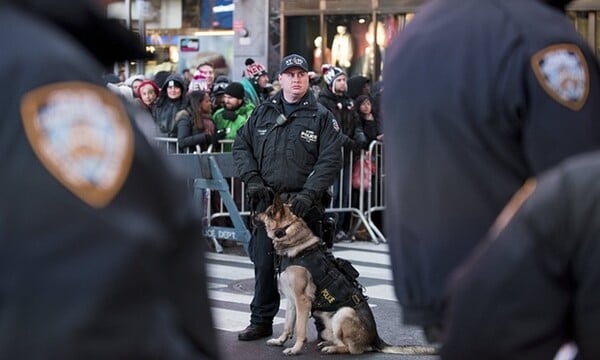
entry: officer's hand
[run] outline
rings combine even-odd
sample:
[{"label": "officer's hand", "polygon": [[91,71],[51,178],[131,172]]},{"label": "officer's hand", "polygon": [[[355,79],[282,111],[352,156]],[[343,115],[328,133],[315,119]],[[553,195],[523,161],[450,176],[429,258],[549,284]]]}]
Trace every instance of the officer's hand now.
[{"label": "officer's hand", "polygon": [[264,182],[260,176],[253,176],[248,182],[246,189],[246,193],[251,205],[254,206],[261,201],[266,204],[270,203],[272,199],[272,195],[271,191],[264,183]]},{"label": "officer's hand", "polygon": [[302,191],[293,198],[291,202],[291,210],[295,215],[299,217],[303,217],[307,215],[314,203],[314,197],[310,194],[308,192]]}]

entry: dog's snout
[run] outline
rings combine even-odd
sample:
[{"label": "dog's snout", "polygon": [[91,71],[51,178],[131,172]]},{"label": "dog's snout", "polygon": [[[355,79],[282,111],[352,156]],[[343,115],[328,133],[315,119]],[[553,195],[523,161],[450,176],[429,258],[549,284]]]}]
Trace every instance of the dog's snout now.
[{"label": "dog's snout", "polygon": [[276,238],[281,238],[285,236],[286,234],[286,230],[284,229],[277,229],[274,233],[274,234]]}]

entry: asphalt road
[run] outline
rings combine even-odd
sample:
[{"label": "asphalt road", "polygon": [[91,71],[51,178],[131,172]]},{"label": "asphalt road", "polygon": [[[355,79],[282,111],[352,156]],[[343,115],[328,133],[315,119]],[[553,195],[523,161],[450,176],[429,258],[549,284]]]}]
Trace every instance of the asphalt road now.
[{"label": "asphalt road", "polygon": [[[250,316],[249,307],[253,291],[253,266],[239,246],[226,247],[222,254],[208,253],[209,293],[223,359],[242,360],[290,358],[282,353],[283,347],[268,346],[265,339],[248,342],[237,341],[237,333],[248,325]],[[377,323],[380,336],[388,343],[398,345],[426,345],[421,329],[404,326],[401,322],[401,309],[394,295],[391,271],[387,245],[361,241],[349,243],[337,243],[334,248],[334,255],[350,260],[360,272],[359,280],[364,286]],[[351,355],[322,355],[317,347],[317,336],[312,320],[310,320],[308,339],[299,358],[313,358],[328,357],[347,358]],[[395,355],[375,353],[369,353],[356,356],[361,359],[390,359],[437,360],[438,356],[404,355]],[[282,332],[285,313],[285,299],[274,322],[274,336]],[[288,340],[287,346],[291,346],[294,340]]]}]

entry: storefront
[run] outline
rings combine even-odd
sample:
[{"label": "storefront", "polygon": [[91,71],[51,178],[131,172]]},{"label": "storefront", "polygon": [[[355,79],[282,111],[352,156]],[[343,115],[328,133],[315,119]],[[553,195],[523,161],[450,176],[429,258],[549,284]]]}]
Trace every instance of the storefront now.
[{"label": "storefront", "polygon": [[333,64],[342,68],[350,75],[363,75],[375,80],[380,79],[382,64],[386,49],[392,38],[406,26],[423,0],[370,0],[358,1],[330,0],[280,0],[282,49],[281,54],[295,52],[305,56],[314,71],[320,72],[322,64]]},{"label": "storefront", "polygon": [[577,0],[568,5],[567,11],[567,15],[573,22],[579,33],[587,40],[589,45],[595,50],[596,55],[600,57],[600,0]]},{"label": "storefront", "polygon": [[[336,0],[281,0],[279,5],[281,44],[279,56],[294,52],[305,56],[314,70],[319,71],[322,63],[332,63],[345,69],[351,75],[363,75],[375,80],[380,80],[382,63],[386,49],[393,37],[403,30],[419,7],[428,0],[366,0],[358,1]],[[574,23],[577,29],[600,56],[600,0],[576,0],[569,5],[567,15]]]}]

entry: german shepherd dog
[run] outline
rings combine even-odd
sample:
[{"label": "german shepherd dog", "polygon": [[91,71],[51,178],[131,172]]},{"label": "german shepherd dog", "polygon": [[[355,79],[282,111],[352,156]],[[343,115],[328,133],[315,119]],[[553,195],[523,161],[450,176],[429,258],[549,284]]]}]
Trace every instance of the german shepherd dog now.
[{"label": "german shepherd dog", "polygon": [[[329,354],[340,353],[360,354],[367,351],[376,351],[385,353],[430,355],[437,353],[437,348],[430,346],[411,345],[399,346],[392,346],[383,341],[378,334],[372,311],[362,293],[362,286],[356,282],[359,287],[358,292],[350,289],[354,301],[348,301],[338,308],[328,308],[324,311],[319,310],[319,306],[314,306],[325,292],[326,298],[325,304],[336,295],[318,288],[319,279],[315,279],[307,267],[300,265],[293,265],[295,258],[306,256],[316,256],[326,262],[328,258],[320,245],[322,240],[313,234],[303,219],[293,214],[289,205],[282,202],[276,195],[274,202],[263,212],[256,215],[257,219],[265,224],[268,236],[272,239],[275,251],[283,263],[285,258],[292,262],[279,273],[279,289],[287,299],[286,317],[283,332],[278,338],[273,338],[267,341],[267,345],[283,346],[285,342],[293,337],[295,326],[296,340],[293,346],[282,350],[285,355],[297,355],[307,341],[307,331],[308,321],[311,314],[325,326],[318,335],[324,340],[318,343],[321,352]],[[334,257],[329,253],[329,260]],[[352,287],[351,281],[347,283]]]}]

